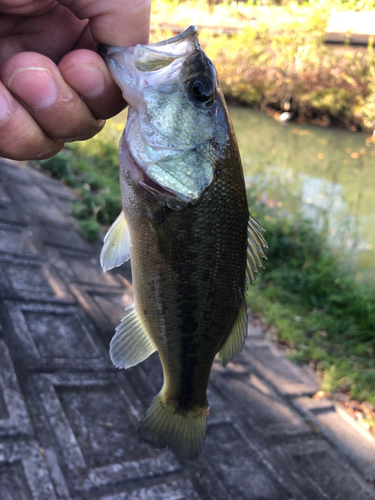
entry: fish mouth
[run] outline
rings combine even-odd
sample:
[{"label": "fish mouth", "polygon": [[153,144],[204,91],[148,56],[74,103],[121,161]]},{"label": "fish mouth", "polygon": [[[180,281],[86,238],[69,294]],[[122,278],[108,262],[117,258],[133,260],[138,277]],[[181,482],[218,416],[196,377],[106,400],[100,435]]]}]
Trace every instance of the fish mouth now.
[{"label": "fish mouth", "polygon": [[173,55],[179,57],[183,55],[186,43],[192,42],[197,46],[196,38],[197,40],[198,31],[195,25],[191,25],[182,32],[177,35],[166,40],[164,40],[151,44],[144,45],[140,44],[134,47],[128,47],[112,46],[101,44],[98,45],[98,53],[105,59],[110,58],[115,54],[119,52],[126,51],[133,55],[137,48],[141,56],[142,50],[153,53],[153,52],[166,53],[166,51],[162,49],[168,46],[168,54],[172,56]]},{"label": "fish mouth", "polygon": [[177,83],[183,63],[199,46],[197,28],[192,24],[179,34],[166,40],[146,45],[139,44],[134,47],[119,47],[103,45],[98,45],[98,52],[103,58],[113,78],[120,88],[126,101],[138,111],[143,91],[147,87],[158,86],[167,81],[170,87]]}]

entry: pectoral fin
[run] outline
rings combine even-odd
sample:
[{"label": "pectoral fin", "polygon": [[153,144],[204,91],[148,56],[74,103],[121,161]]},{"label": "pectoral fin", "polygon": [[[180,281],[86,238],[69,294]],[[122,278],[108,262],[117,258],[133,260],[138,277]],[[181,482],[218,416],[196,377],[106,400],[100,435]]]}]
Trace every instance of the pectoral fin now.
[{"label": "pectoral fin", "polygon": [[116,332],[110,344],[110,357],[115,366],[122,368],[127,368],[134,366],[148,358],[156,349],[145,330],[135,310],[134,306],[132,306],[129,313],[123,319],[116,329]]},{"label": "pectoral fin", "polygon": [[247,333],[247,318],[246,303],[244,298],[241,303],[238,315],[236,320],[229,335],[219,353],[219,358],[224,367],[229,363],[229,362],[233,360],[236,355],[241,351],[244,344]]},{"label": "pectoral fin", "polygon": [[120,214],[110,228],[105,237],[103,246],[100,257],[100,262],[104,272],[121,265],[130,258],[130,234],[123,210]]},{"label": "pectoral fin", "polygon": [[252,285],[254,281],[256,281],[255,277],[254,272],[259,273],[259,267],[264,267],[262,259],[266,259],[267,258],[264,252],[263,248],[269,248],[266,241],[261,233],[264,230],[260,224],[250,215],[248,226],[248,234],[247,257],[246,278],[248,282]]}]

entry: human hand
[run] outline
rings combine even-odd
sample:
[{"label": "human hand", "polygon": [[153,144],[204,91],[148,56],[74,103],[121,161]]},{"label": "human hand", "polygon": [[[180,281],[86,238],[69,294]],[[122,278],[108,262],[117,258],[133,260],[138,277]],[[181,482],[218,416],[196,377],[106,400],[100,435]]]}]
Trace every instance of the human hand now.
[{"label": "human hand", "polygon": [[148,42],[150,13],[150,0],[0,0],[0,156],[17,160],[39,159],[51,157],[63,148],[64,142],[87,139],[99,132],[104,125],[104,120],[118,113],[125,105],[121,92],[110,76],[105,64],[96,51],[96,44],[101,43],[109,45],[129,46]]}]

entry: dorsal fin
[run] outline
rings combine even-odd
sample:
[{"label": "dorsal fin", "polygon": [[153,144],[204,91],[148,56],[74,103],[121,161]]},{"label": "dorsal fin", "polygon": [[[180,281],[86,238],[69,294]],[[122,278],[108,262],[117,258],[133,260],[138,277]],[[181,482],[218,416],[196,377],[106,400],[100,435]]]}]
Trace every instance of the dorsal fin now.
[{"label": "dorsal fin", "polygon": [[267,259],[265,254],[263,248],[269,248],[266,241],[260,231],[264,231],[263,227],[250,215],[248,223],[248,234],[247,255],[246,278],[248,283],[249,281],[251,285],[256,281],[255,277],[254,272],[259,273],[259,267],[264,267],[262,259]]},{"label": "dorsal fin", "polygon": [[245,299],[243,299],[240,306],[239,310],[238,315],[230,333],[223,346],[219,352],[219,358],[224,367],[241,351],[244,344],[247,333],[247,312]]},{"label": "dorsal fin", "polygon": [[129,308],[130,312],[123,319],[116,329],[116,332],[110,343],[110,357],[115,366],[122,368],[127,368],[136,365],[149,357],[156,349],[140,320],[133,305]]},{"label": "dorsal fin", "polygon": [[100,262],[104,272],[121,265],[130,258],[130,234],[123,210],[116,219],[105,236],[103,246],[100,257]]}]

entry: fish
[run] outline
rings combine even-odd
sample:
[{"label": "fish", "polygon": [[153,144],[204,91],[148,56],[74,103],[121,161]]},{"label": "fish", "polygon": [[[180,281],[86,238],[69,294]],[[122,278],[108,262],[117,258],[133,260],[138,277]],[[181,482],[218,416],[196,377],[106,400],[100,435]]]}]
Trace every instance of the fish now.
[{"label": "fish", "polygon": [[181,462],[198,459],[204,445],[209,409],[207,389],[211,369],[216,354],[225,367],[242,350],[247,332],[246,292],[263,263],[267,244],[262,234],[263,228],[249,213],[243,172],[236,138],[214,65],[201,48],[196,27],[190,25],[185,31],[165,41],[128,48],[100,46],[99,51],[129,106],[127,122],[119,145],[119,165],[123,210],[106,235],[101,255],[101,263],[104,271],[120,265],[131,257],[134,303],[116,330],[110,345],[110,357],[118,368],[128,368],[141,362],[157,351],[162,365],[164,384],[139,423],[138,434],[140,439],[155,448],[170,448]]}]

